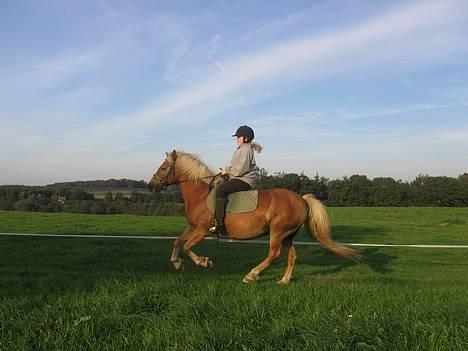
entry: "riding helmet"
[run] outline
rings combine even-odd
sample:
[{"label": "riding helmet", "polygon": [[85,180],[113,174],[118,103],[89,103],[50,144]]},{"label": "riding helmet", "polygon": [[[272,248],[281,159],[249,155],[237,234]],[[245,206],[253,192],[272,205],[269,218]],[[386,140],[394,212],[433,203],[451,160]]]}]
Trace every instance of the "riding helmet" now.
[{"label": "riding helmet", "polygon": [[246,125],[242,125],[244,126],[239,127],[236,132],[233,136],[240,137],[240,136],[244,136],[249,142],[253,140],[254,138],[254,133],[253,129]]}]

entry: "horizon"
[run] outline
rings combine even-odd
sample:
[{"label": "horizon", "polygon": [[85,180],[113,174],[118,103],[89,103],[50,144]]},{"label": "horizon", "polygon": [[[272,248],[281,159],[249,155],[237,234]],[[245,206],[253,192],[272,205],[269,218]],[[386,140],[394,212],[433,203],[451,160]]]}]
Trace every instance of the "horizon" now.
[{"label": "horizon", "polygon": [[[336,178],[330,178],[320,174],[321,173],[316,173],[316,175],[309,175],[305,174],[309,179],[313,179],[317,174],[320,178],[324,178],[330,181],[341,180],[355,176],[365,176],[372,181],[377,178],[391,178],[397,182],[401,181],[403,182],[410,183],[418,177],[422,176],[435,177],[447,177],[457,179],[465,174],[468,174],[467,172],[454,176],[444,176],[425,174],[420,174],[411,179],[396,179],[392,177],[376,177],[372,178],[365,174],[356,174],[346,175]],[[124,180],[149,183],[144,179],[117,178],[108,178],[106,179],[84,179],[64,181],[60,181],[52,183],[44,184],[0,184],[0,187],[5,186],[20,186],[43,187],[52,186],[63,183],[88,182],[109,181],[113,180],[117,181]],[[271,173],[266,170],[268,176],[277,176],[283,174],[294,174],[301,175],[304,173],[295,173],[277,172]]]},{"label": "horizon", "polygon": [[94,179],[135,179],[147,181],[162,162],[166,151],[176,149],[196,154],[214,170],[229,164],[235,145],[231,136],[238,126],[246,124],[254,128],[257,140],[265,150],[256,156],[258,166],[272,174],[279,172],[322,176],[332,180],[358,174],[369,178],[390,177],[396,180],[410,181],[421,175],[457,177],[468,170],[468,2],[460,0],[374,3],[368,0],[361,0],[351,3],[339,0],[281,2],[209,1],[195,5],[175,3],[88,1],[66,3],[56,0],[41,4],[32,1],[0,3],[1,50],[8,54],[0,56],[0,185],[39,185]]}]

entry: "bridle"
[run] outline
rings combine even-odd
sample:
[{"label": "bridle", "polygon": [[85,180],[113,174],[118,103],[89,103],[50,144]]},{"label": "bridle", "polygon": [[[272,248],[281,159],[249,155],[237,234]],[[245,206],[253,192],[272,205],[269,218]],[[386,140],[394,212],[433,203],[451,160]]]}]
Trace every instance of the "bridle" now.
[{"label": "bridle", "polygon": [[164,190],[167,190],[167,187],[171,185],[175,184],[177,183],[173,183],[169,184],[168,179],[171,172],[172,171],[174,181],[175,179],[175,163],[177,158],[175,158],[171,166],[169,167],[171,167],[165,177],[161,183],[162,187],[163,185]]}]

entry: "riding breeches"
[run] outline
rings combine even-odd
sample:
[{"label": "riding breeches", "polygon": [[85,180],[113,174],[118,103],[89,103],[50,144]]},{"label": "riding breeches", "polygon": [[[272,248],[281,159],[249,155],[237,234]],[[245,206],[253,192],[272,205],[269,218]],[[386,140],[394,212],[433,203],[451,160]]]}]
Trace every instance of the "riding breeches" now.
[{"label": "riding breeches", "polygon": [[218,186],[216,190],[216,199],[220,198],[227,199],[228,194],[235,192],[242,191],[246,191],[251,189],[251,186],[245,182],[241,180],[237,179],[231,179],[227,181]]}]

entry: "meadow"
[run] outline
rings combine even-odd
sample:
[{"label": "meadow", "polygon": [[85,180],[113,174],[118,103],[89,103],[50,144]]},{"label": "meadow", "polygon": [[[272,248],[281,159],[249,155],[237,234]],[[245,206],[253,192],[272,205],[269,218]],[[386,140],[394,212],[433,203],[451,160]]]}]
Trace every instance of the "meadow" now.
[{"label": "meadow", "polygon": [[[243,276],[267,255],[266,245],[204,242],[194,249],[197,253],[211,257],[216,265],[211,271],[187,263],[185,273],[175,272],[169,263],[172,241],[127,239],[0,237],[0,350],[117,350],[390,350],[468,350],[468,249],[362,248],[363,260],[357,265],[314,246],[297,246],[298,259],[292,283],[288,286],[276,286],[285,268],[285,258],[265,271],[258,282],[248,285],[241,282]],[[403,244],[468,244],[468,210],[464,208],[329,208],[334,238],[340,242]],[[17,212],[0,212],[0,232],[120,235],[178,235],[186,225],[184,217],[154,217],[119,215],[94,215]],[[297,240],[311,241],[302,230]]]}]

